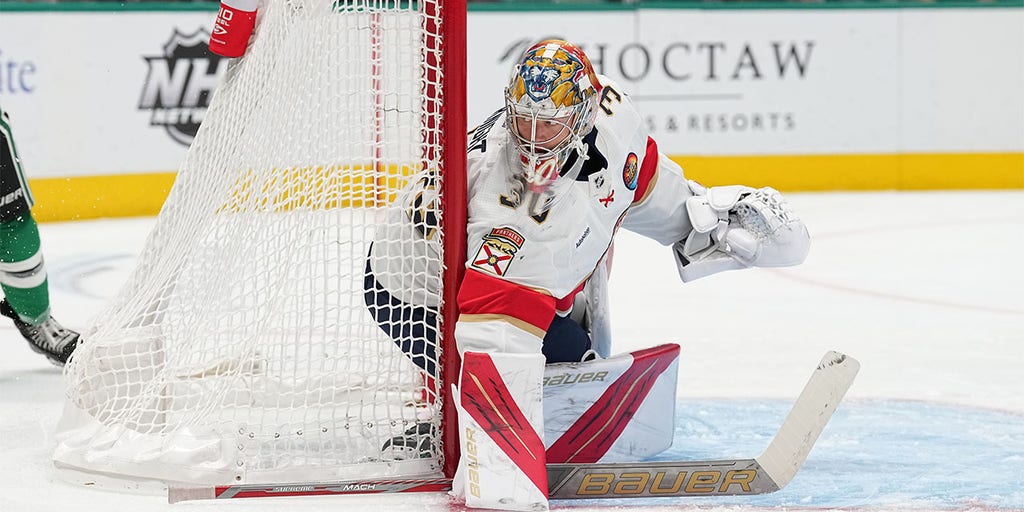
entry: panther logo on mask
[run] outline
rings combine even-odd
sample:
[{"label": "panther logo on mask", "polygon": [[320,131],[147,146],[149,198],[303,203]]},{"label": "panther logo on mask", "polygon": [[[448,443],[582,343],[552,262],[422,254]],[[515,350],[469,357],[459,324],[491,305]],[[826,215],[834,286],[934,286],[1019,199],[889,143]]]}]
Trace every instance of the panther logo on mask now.
[{"label": "panther logo on mask", "polygon": [[526,95],[532,102],[544,104],[552,108],[572,107],[585,99],[584,89],[590,89],[593,83],[597,83],[596,78],[587,76],[592,71],[581,58],[561,46],[547,44],[535,46],[528,51],[518,69],[518,77],[510,90],[513,99],[516,103]]}]

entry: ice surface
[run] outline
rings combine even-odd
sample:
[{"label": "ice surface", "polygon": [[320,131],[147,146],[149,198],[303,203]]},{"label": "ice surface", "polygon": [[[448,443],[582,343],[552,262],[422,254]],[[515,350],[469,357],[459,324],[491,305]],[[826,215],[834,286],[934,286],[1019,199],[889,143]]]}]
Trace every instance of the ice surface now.
[{"label": "ice surface", "polygon": [[[1024,358],[1024,191],[998,192],[864,193],[789,194],[791,202],[814,236],[810,257],[802,266],[786,269],[758,269],[718,275],[682,286],[667,249],[625,231],[617,238],[611,284],[615,353],[674,340],[682,345],[677,433],[673,449],[662,458],[752,457],[763,449],[824,351],[835,349],[856,356],[863,365],[857,380],[801,471],[787,488],[770,495],[748,498],[706,498],[676,502],[558,502],[555,508],[577,510],[918,510],[1023,510],[1024,498],[1024,386],[1020,379]],[[4,355],[0,367],[0,512],[277,511],[378,510],[392,512],[460,509],[440,494],[193,502],[167,506],[165,497],[104,491],[64,482],[50,463],[54,429],[62,407],[61,373],[28,348],[10,323],[0,322]],[[40,225],[56,317],[70,327],[82,328],[126,278],[153,219],[128,219]]]}]

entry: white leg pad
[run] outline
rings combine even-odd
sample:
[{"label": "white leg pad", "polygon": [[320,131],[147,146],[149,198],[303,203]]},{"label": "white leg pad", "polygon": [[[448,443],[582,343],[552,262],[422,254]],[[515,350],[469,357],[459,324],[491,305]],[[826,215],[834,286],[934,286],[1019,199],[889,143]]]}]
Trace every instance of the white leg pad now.
[{"label": "white leg pad", "polygon": [[452,495],[464,497],[467,507],[530,511],[548,510],[546,458],[543,437],[543,390],[544,356],[540,354],[520,354],[464,352],[459,387],[453,390],[459,417],[459,435],[462,454],[453,485]]},{"label": "white leg pad", "polygon": [[548,463],[572,462],[576,463],[638,461],[662,452],[672,445],[675,423],[675,403],[680,346],[667,344],[611,357],[577,363],[559,363],[546,366],[544,382],[545,434]]}]

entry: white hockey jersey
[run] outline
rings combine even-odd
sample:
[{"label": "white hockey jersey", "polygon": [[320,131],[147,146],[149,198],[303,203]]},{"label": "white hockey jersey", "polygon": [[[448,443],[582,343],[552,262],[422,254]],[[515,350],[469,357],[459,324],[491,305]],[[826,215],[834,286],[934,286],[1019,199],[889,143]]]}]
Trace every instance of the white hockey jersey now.
[{"label": "white hockey jersey", "polygon": [[574,299],[610,247],[615,233],[620,226],[668,245],[685,238],[692,229],[685,207],[685,200],[692,195],[680,167],[659,152],[655,141],[649,135],[641,116],[619,86],[606,77],[601,77],[602,97],[594,130],[584,139],[589,151],[577,178],[571,184],[559,183],[558,197],[546,208],[537,208],[538,201],[511,191],[509,176],[518,156],[504,125],[504,112],[498,112],[470,134],[467,168],[468,182],[467,272],[459,292],[460,317],[455,331],[459,350],[523,352],[540,351],[541,342],[554,314],[568,314]]}]

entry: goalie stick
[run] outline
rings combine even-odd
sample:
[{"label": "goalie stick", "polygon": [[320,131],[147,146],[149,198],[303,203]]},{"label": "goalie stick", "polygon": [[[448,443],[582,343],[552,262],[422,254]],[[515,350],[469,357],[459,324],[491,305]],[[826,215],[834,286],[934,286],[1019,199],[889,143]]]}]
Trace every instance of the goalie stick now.
[{"label": "goalie stick", "polygon": [[[548,464],[549,499],[573,499],[747,495],[770,493],[785,487],[802,466],[814,444],[852,383],[859,369],[859,363],[851,357],[832,351],[824,356],[773,439],[763,453],[752,459],[697,461],[663,461],[620,463]],[[169,503],[187,500],[388,493],[407,492],[443,492],[451,489],[451,480],[446,478],[407,478],[283,484],[245,484],[210,487],[168,487]]]}]

